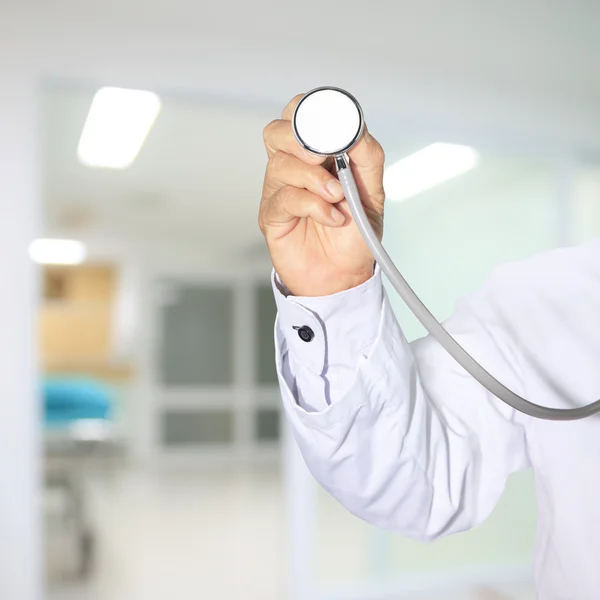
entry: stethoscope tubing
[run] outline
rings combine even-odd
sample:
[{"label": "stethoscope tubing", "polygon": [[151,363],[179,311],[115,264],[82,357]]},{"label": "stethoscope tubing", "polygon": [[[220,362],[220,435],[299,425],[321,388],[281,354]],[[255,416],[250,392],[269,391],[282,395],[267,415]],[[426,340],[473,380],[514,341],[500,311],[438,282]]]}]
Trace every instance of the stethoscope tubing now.
[{"label": "stethoscope tubing", "polygon": [[[297,140],[308,151],[318,155],[334,157],[338,176],[354,221],[359,231],[372,254],[374,259],[404,302],[433,338],[477,381],[493,395],[517,411],[535,418],[556,421],[569,421],[582,419],[600,412],[600,400],[584,406],[566,409],[545,407],[529,401],[512,391],[499,381],[474,359],[443,327],[420,299],[399,271],[377,236],[365,212],[352,171],[348,152],[360,139],[364,130],[364,117],[362,109],[356,98],[344,90],[334,87],[323,87],[312,90],[306,94],[297,105],[292,118],[292,127]],[[307,145],[298,133],[296,125],[296,116],[303,101],[312,94],[321,90],[333,90],[343,93],[353,101],[360,115],[360,124],[358,132],[346,146],[333,153],[323,154]]]}]

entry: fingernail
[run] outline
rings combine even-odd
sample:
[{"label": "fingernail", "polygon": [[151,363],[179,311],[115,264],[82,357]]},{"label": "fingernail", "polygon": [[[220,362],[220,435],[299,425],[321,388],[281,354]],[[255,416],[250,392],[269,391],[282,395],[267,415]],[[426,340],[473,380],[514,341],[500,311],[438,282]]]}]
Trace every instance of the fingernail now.
[{"label": "fingernail", "polygon": [[332,197],[340,200],[343,196],[343,191],[340,182],[336,179],[330,179],[327,184],[327,190]]},{"label": "fingernail", "polygon": [[338,224],[342,224],[345,222],[346,218],[343,213],[334,207],[333,207],[331,211],[331,215],[334,222]]}]

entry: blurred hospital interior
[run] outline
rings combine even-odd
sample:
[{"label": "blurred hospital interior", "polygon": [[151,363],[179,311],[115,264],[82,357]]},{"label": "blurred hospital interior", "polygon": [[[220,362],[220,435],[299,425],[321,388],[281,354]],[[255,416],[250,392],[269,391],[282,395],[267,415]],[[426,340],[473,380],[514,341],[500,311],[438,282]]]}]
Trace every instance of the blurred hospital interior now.
[{"label": "blurred hospital interior", "polygon": [[[4,395],[0,410],[0,598],[8,600],[158,600],[163,598],[234,600],[534,600],[531,565],[536,533],[535,483],[531,471],[512,475],[497,509],[481,527],[425,545],[375,528],[351,515],[312,481],[282,416],[272,337],[276,311],[271,285],[271,263],[256,220],[266,162],[262,131],[294,95],[324,84],[347,89],[361,101],[369,129],[386,150],[386,206],[384,244],[412,286],[439,319],[449,317],[457,300],[482,284],[497,265],[596,237],[600,229],[600,7],[592,3],[408,0],[336,4],[256,2],[220,4],[174,0],[88,2],[27,0],[0,6],[0,244],[4,287],[0,296],[0,355]],[[406,336],[413,341],[425,332],[391,288],[387,291]]]}]

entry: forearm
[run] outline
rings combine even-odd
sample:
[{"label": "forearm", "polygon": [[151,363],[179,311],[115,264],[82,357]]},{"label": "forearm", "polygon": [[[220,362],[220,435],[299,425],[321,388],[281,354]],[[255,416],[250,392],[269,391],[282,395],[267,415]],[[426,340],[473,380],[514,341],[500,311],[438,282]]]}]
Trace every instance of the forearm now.
[{"label": "forearm", "polygon": [[[353,290],[343,298],[310,302],[314,327],[318,325],[313,342],[297,344],[287,331],[291,324],[288,312],[280,310],[276,333],[279,374],[285,409],[306,462],[317,480],[353,513],[374,524],[421,539],[429,539],[449,532],[463,530],[485,519],[501,494],[507,474],[526,465],[523,430],[512,418],[429,337],[409,346],[398,325],[377,275],[360,290]],[[488,362],[502,369],[505,380],[515,375],[504,367],[496,343],[479,326],[478,321],[464,311],[448,323],[462,343]],[[306,350],[322,335],[322,345]]]}]

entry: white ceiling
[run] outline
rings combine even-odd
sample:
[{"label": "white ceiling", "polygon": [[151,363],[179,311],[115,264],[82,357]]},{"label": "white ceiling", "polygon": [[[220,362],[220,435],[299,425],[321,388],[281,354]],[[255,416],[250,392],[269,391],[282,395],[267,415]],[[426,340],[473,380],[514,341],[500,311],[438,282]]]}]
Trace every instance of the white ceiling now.
[{"label": "white ceiling", "polygon": [[[378,135],[391,159],[413,149],[422,142],[440,139],[516,149],[600,149],[600,4],[591,1],[509,0],[495,2],[431,0],[325,3],[315,0],[293,3],[258,0],[254,2],[205,3],[188,0],[106,0],[101,4],[69,0],[25,0],[13,6],[23,20],[19,40],[29,31],[35,66],[45,79],[43,128],[46,140],[44,158],[47,225],[55,230],[73,207],[83,207],[89,218],[88,227],[115,238],[138,236],[207,245],[237,243],[242,250],[261,242],[256,229],[256,213],[265,161],[261,131],[293,94],[327,82],[347,87],[361,100],[372,130]],[[100,172],[79,166],[74,152],[94,89],[105,83],[158,90],[165,106],[136,164],[125,172]]]},{"label": "white ceiling", "polygon": [[108,81],[124,85],[232,98],[242,102],[255,101],[280,104],[299,91],[329,82],[353,90],[370,115],[385,113],[410,123],[416,121],[461,128],[467,125],[488,133],[492,130],[600,147],[600,56],[598,34],[600,4],[589,0],[491,0],[397,0],[329,2],[306,0],[300,3],[270,0],[215,2],[188,0],[107,0],[99,4],[72,0],[24,0],[13,4],[22,17],[13,27],[7,18],[5,36],[14,36],[16,45],[29,40],[36,68],[46,77],[85,81],[98,85]]},{"label": "white ceiling", "polygon": [[262,130],[270,115],[257,111],[241,110],[234,106],[191,102],[179,99],[164,98],[161,112],[140,154],[131,168],[124,170],[92,169],[79,164],[76,155],[77,144],[93,95],[93,91],[54,87],[45,91],[44,130],[44,188],[47,227],[54,233],[68,232],[73,218],[78,224],[74,232],[80,235],[110,235],[115,239],[162,239],[211,245],[223,243],[223,231],[229,231],[242,244],[255,239],[258,205],[261,193],[261,183],[266,161],[262,141]]},{"label": "white ceiling", "polygon": [[[81,165],[76,158],[77,143],[93,96],[92,90],[53,85],[45,90],[43,115],[44,145],[43,161],[44,173],[45,226],[47,235],[78,237],[88,241],[99,252],[120,252],[124,247],[137,244],[145,247],[156,245],[237,252],[239,256],[262,251],[264,246],[256,223],[266,158],[262,140],[262,129],[269,120],[277,115],[271,110],[245,107],[229,103],[208,103],[173,97],[163,97],[163,108],[140,154],[131,168],[124,170],[95,169]],[[482,165],[471,174],[460,178],[458,193],[483,197],[538,173],[534,163],[522,163],[519,158],[490,154],[484,148]],[[419,149],[432,140],[425,137],[397,139],[383,132],[388,159],[392,161]],[[430,198],[440,194],[440,190],[430,192]]]},{"label": "white ceiling", "polygon": [[[77,145],[94,93],[93,88],[54,84],[45,88],[43,98],[43,185],[46,235],[78,237],[87,240],[100,253],[120,252],[124,245],[167,244],[173,246],[235,250],[240,253],[261,252],[264,246],[256,223],[266,160],[261,131],[270,120],[279,116],[279,110],[228,102],[202,101],[171,95],[162,98],[162,109],[138,157],[130,168],[123,170],[89,168],[79,163],[76,154]],[[424,142],[412,140],[396,140],[386,148],[391,158],[407,155],[423,146]]]}]

